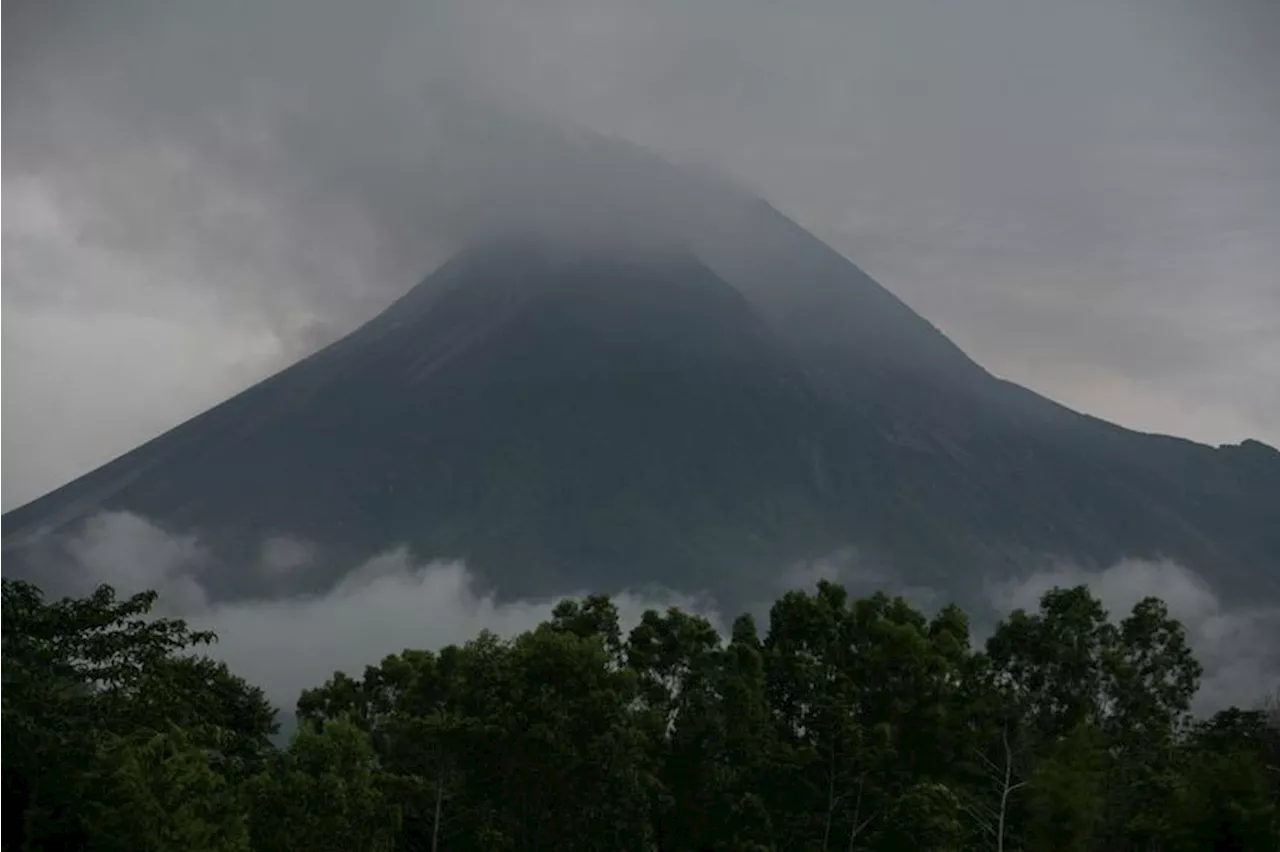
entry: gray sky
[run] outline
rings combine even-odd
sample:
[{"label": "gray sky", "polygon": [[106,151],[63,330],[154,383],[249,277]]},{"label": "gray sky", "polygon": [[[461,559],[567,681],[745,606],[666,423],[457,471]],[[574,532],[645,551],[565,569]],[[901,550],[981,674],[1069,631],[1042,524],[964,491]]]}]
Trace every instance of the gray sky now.
[{"label": "gray sky", "polygon": [[3,506],[20,504],[213,404],[352,326],[422,277],[451,243],[450,218],[478,197],[492,203],[522,167],[473,156],[498,130],[482,125],[461,132],[439,105],[442,92],[476,92],[621,137],[738,177],[876,276],[992,370],[1076,407],[1133,427],[1224,443],[1252,436],[1280,445],[1280,10],[1272,0],[840,0],[782,4],[757,0],[396,0],[363,3],[305,0],[14,0],[5,4],[3,71]]}]

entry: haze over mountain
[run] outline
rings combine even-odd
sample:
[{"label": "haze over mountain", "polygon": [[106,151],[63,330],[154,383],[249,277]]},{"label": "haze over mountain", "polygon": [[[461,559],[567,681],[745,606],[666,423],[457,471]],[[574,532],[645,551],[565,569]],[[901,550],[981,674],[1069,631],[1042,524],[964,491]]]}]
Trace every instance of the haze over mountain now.
[{"label": "haze over mountain", "polygon": [[[401,544],[421,559],[461,559],[502,597],[529,597],[582,588],[609,591],[646,584],[710,592],[725,601],[747,600],[786,567],[843,553],[916,583],[963,596],[984,578],[1018,575],[1058,560],[1101,569],[1125,558],[1170,559],[1209,579],[1227,597],[1280,599],[1280,452],[1256,441],[1217,449],[1176,438],[1135,433],[1078,413],[990,374],[860,269],[764,202],[719,180],[674,167],[615,142],[585,136],[546,154],[582,176],[540,219],[529,215],[548,186],[532,180],[523,195],[502,182],[510,216],[477,205],[464,250],[372,321],[319,352],[88,475],[4,516],[4,558],[25,572],[57,577],[59,543],[100,512],[131,512],[174,534],[196,534],[208,553],[203,582],[214,597],[232,598],[329,589],[354,565]],[[309,564],[283,579],[254,569],[264,542],[282,538],[306,544]]]}]

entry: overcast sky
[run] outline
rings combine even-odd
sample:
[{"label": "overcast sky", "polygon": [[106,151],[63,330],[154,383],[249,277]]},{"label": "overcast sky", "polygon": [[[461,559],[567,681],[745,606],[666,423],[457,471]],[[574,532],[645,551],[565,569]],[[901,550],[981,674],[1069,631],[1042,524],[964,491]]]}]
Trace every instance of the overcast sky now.
[{"label": "overcast sky", "polygon": [[1280,445],[1280,4],[1269,0],[851,0],[781,3],[758,0],[402,0],[356,3],[333,0],[5,0],[3,35],[3,507],[20,504],[204,409],[359,322],[422,277],[450,245],[439,212],[458,172],[436,100],[442,92],[477,92],[715,168],[746,183],[870,272],[992,370],[1075,407],[1134,427],[1220,443],[1254,436]]}]

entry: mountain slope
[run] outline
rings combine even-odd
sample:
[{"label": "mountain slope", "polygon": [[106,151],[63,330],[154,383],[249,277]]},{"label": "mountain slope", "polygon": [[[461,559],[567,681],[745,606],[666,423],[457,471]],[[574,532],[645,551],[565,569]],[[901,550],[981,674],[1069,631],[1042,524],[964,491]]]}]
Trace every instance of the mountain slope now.
[{"label": "mountain slope", "polygon": [[263,540],[283,534],[316,544],[317,563],[288,582],[295,588],[324,589],[359,560],[401,542],[423,558],[462,558],[505,597],[654,582],[732,597],[769,585],[785,566],[845,548],[916,583],[962,591],[983,576],[1015,573],[1052,556],[1100,566],[1124,557],[1170,557],[1214,579],[1226,594],[1280,596],[1280,453],[1259,443],[1216,449],[1173,438],[1138,434],[1077,413],[989,375],[929,324],[839,255],[761,202],[693,227],[681,245],[566,247],[533,236],[485,242],[461,254],[373,321],[313,356],[61,489],[4,516],[5,559],[29,572],[49,572],[49,543],[101,510],[128,510],[175,532],[196,532],[212,551],[208,585],[216,595],[239,596],[280,590],[254,569]]}]

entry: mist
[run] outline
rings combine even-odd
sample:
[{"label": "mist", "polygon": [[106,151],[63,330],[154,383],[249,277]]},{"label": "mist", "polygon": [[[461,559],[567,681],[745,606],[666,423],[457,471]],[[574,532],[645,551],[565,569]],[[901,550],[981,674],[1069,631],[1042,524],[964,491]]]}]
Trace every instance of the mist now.
[{"label": "mist", "polygon": [[[354,676],[393,653],[408,649],[434,649],[471,640],[483,629],[510,638],[547,620],[556,601],[599,590],[569,589],[534,599],[500,601],[481,588],[463,561],[415,558],[403,548],[392,548],[355,567],[326,593],[229,602],[212,601],[202,585],[202,574],[213,566],[197,534],[172,534],[144,518],[123,511],[96,515],[59,543],[69,593],[84,594],[103,582],[126,594],[153,588],[158,593],[157,614],[184,618],[195,628],[215,630],[219,639],[209,652],[251,683],[263,687],[276,706],[289,712],[301,691],[321,684],[338,670]],[[1190,644],[1205,670],[1194,706],[1205,714],[1227,706],[1252,707],[1280,684],[1280,606],[1229,607],[1198,574],[1169,561],[1126,559],[1099,571],[1061,563],[1013,577],[987,578],[973,595],[915,584],[849,546],[824,558],[779,570],[774,588],[742,589],[742,597],[759,601],[745,608],[764,629],[773,597],[791,589],[811,592],[819,579],[840,583],[856,598],[880,591],[901,596],[927,614],[950,602],[959,602],[970,612],[974,643],[982,643],[997,621],[1016,608],[1037,610],[1040,597],[1052,588],[1087,585],[1117,623],[1145,596],[1159,596],[1186,629]],[[673,607],[705,616],[723,637],[737,612],[728,612],[705,590],[642,587],[625,589],[612,596],[625,634],[646,610]],[[309,543],[283,535],[264,540],[257,570],[285,579],[290,572],[304,570],[317,553]]]},{"label": "mist", "polygon": [[[1053,589],[1086,586],[1101,603],[1113,623],[1120,623],[1144,597],[1157,597],[1165,603],[1171,616],[1184,626],[1190,646],[1204,669],[1193,710],[1207,714],[1228,706],[1251,708],[1280,686],[1280,607],[1268,603],[1251,607],[1227,604],[1203,576],[1171,560],[1126,558],[1104,568],[1087,568],[1050,555],[1010,576],[995,576],[978,570],[956,574],[972,580],[970,588],[941,589],[919,583],[850,546],[819,559],[790,566],[779,575],[778,589],[809,591],[821,580],[841,584],[856,598],[880,591],[900,597],[927,614],[951,602],[960,605],[969,614],[972,643],[983,644],[999,622],[1016,609],[1037,612],[1042,596]],[[768,606],[755,609],[762,617]]]},{"label": "mist", "polygon": [[1125,559],[1098,571],[1064,563],[1012,579],[986,581],[983,592],[993,609],[1004,614],[1014,609],[1037,610],[1041,595],[1052,589],[1086,585],[1100,601],[1113,621],[1119,623],[1144,597],[1155,596],[1165,602],[1171,616],[1183,624],[1190,644],[1204,670],[1194,708],[1203,713],[1233,705],[1251,709],[1280,685],[1280,607],[1268,603],[1252,607],[1228,606],[1202,576],[1169,560]]},{"label": "mist", "polygon": [[[583,597],[592,590],[568,590],[541,598],[500,602],[480,588],[463,561],[415,560],[404,548],[393,548],[356,566],[325,593],[228,602],[212,602],[201,581],[211,564],[197,535],[171,535],[152,522],[125,512],[98,514],[61,544],[70,594],[84,594],[103,582],[125,595],[149,589],[157,591],[156,615],[185,618],[193,628],[214,630],[219,636],[209,655],[226,662],[232,671],[263,689],[279,709],[291,711],[301,690],[321,685],[338,670],[356,676],[388,655],[408,649],[435,649],[472,640],[483,629],[510,638],[549,619],[555,603],[567,597]],[[624,632],[636,625],[645,610],[675,607],[704,615],[723,634],[727,624],[708,595],[657,588],[635,588],[612,595]],[[277,575],[305,569],[315,550],[305,542],[280,535],[264,541],[258,570]]]}]

